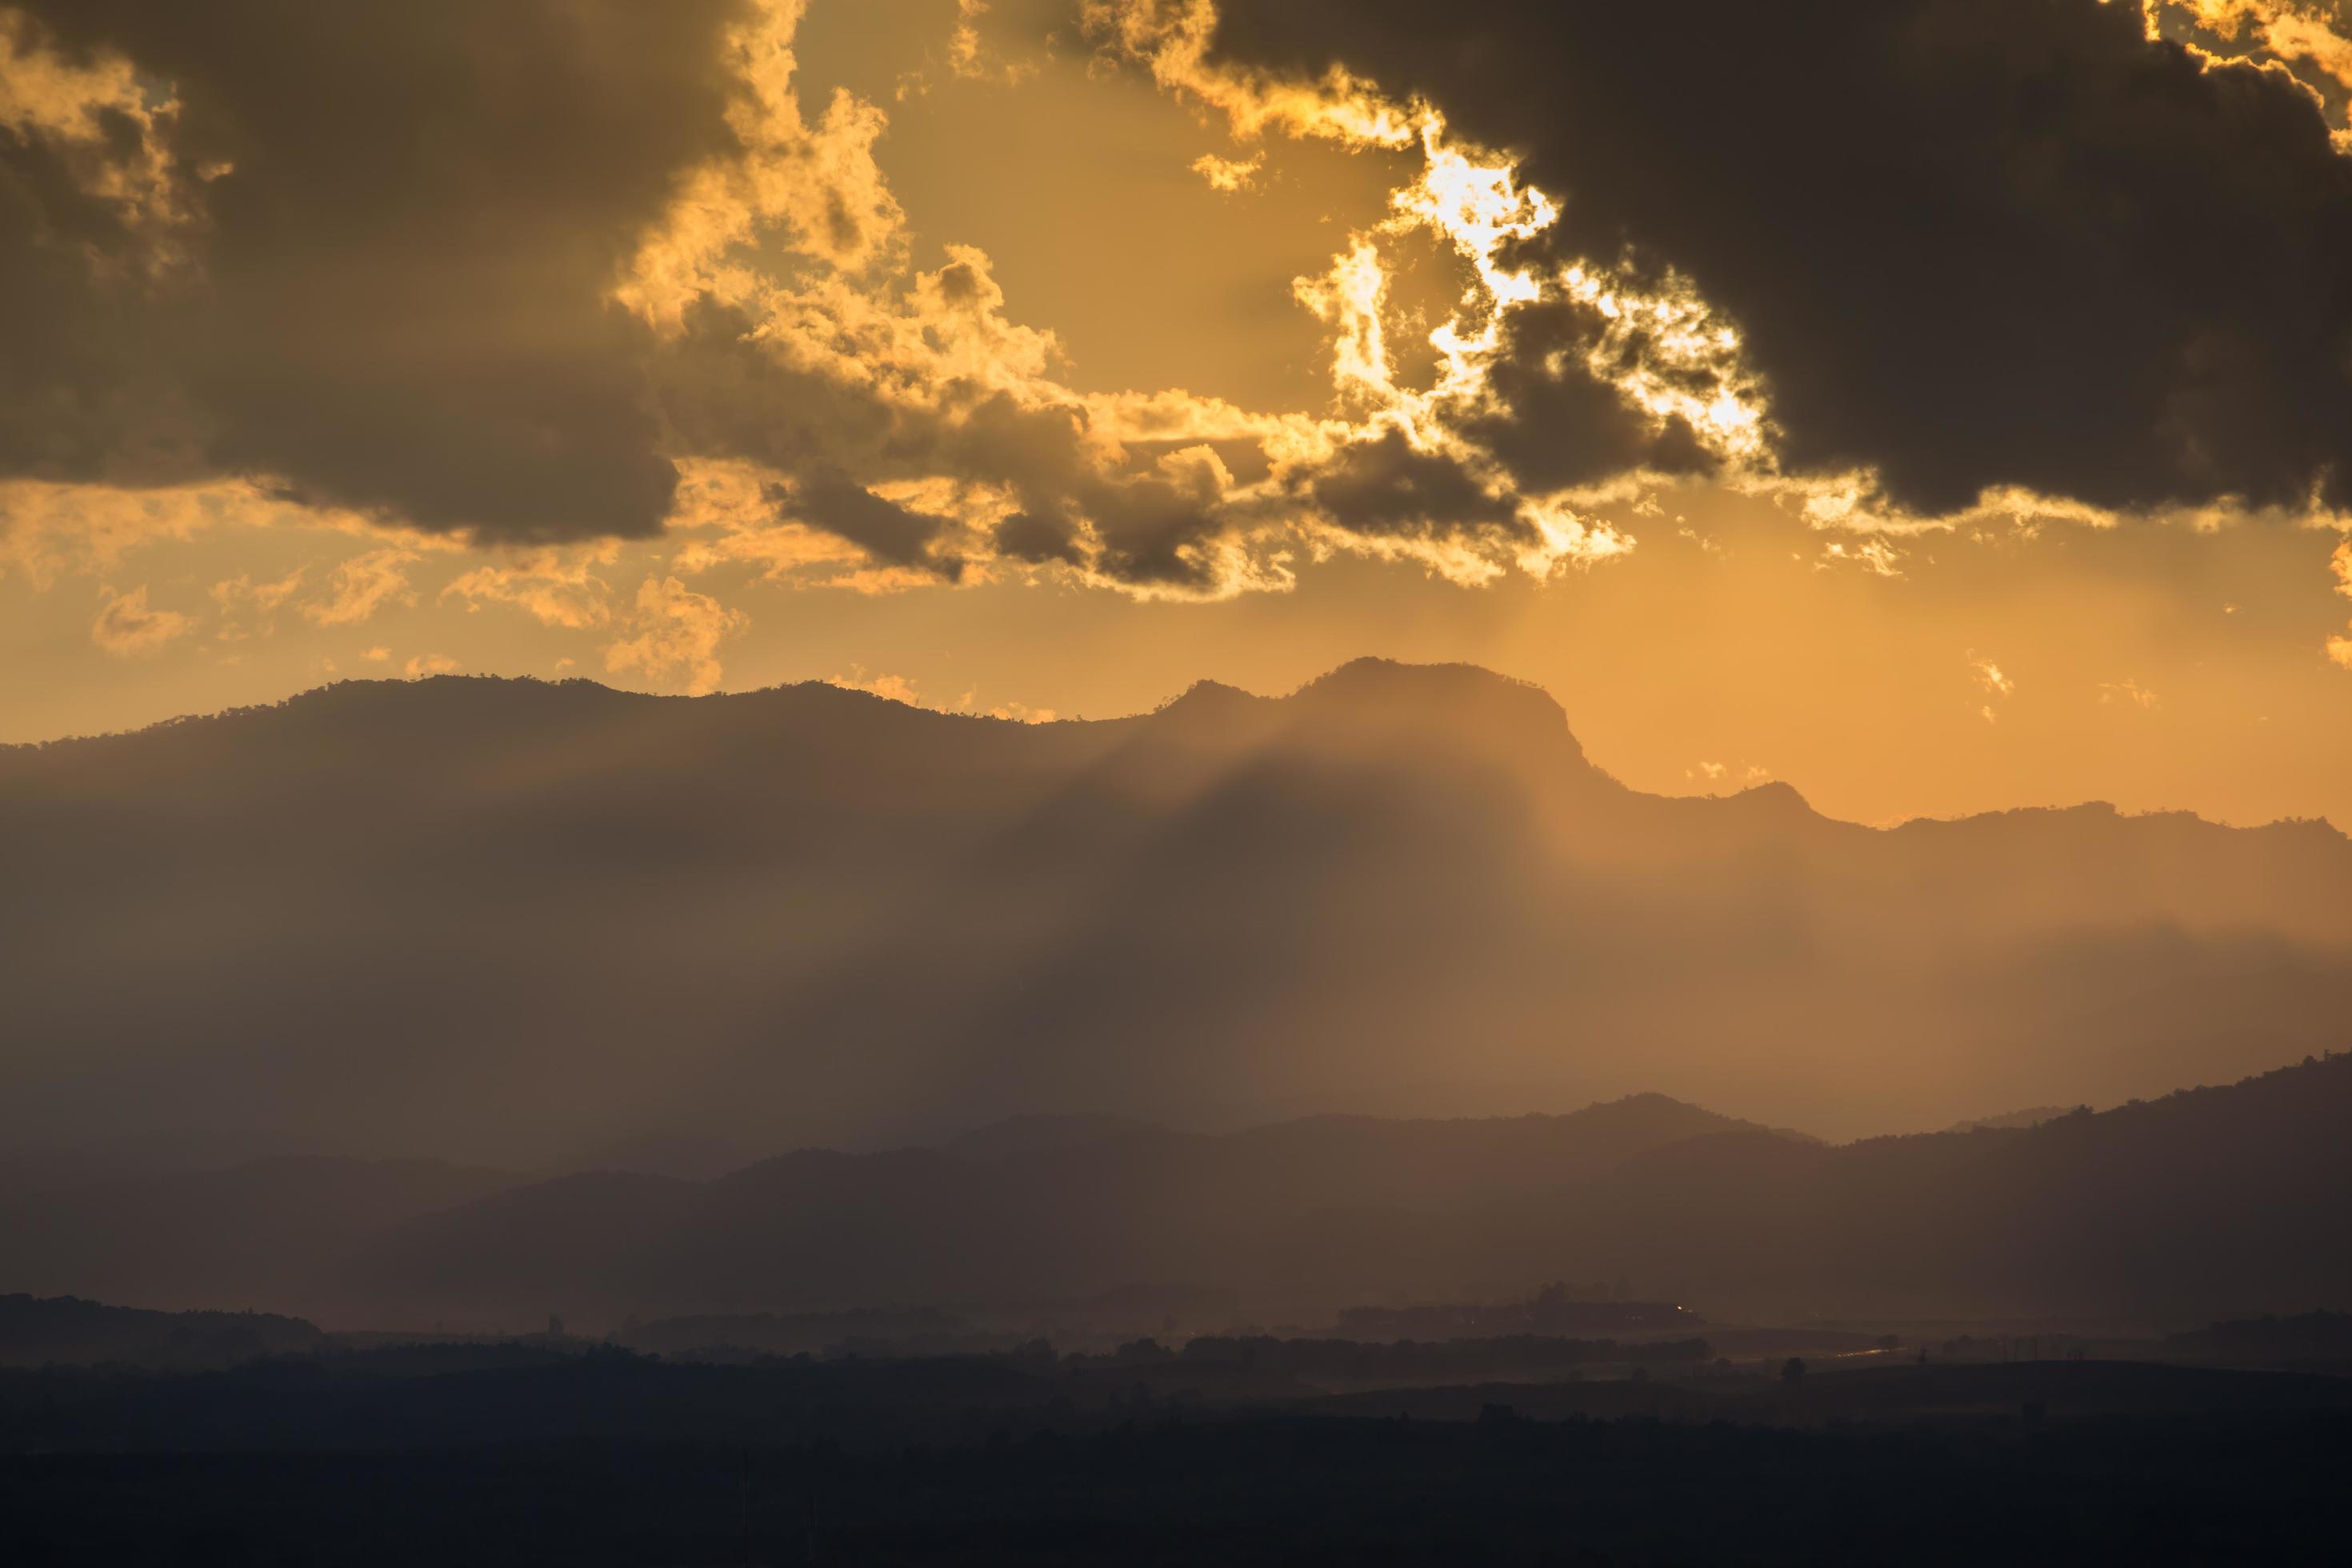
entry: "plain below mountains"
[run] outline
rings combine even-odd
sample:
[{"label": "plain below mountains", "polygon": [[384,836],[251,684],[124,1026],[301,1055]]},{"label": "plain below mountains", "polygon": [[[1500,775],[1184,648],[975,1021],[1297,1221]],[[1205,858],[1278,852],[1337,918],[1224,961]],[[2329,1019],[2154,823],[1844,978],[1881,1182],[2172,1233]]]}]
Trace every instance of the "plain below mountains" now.
[{"label": "plain below mountains", "polygon": [[708,1173],[691,1147],[901,1144],[1034,1110],[1229,1127],[1314,1110],[1457,1116],[1569,1107],[1645,1089],[1833,1135],[1949,1124],[2000,1106],[2105,1103],[2271,1068],[2333,1044],[2352,994],[2352,844],[2323,822],[2242,829],[2089,805],[1873,829],[1825,819],[1780,784],[1722,798],[1657,798],[1625,789],[1589,760],[1544,692],[1480,670],[1360,661],[1278,700],[1203,684],[1150,715],[1035,725],[940,714],[820,684],[688,700],[499,679],[344,683],[264,707],[107,738],[0,750],[0,993],[8,998],[0,1149],[205,1135],[248,1150],[410,1151],[499,1169],[577,1168],[606,1147],[690,1150],[672,1169]]}]

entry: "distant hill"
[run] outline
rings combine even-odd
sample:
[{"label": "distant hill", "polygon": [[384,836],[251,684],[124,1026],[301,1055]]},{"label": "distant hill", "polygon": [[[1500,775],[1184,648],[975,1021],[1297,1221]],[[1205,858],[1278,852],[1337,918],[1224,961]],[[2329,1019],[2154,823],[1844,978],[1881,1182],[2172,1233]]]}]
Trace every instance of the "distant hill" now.
[{"label": "distant hill", "polygon": [[2025,1129],[2035,1127],[2070,1113],[2070,1107],[2036,1107],[1990,1117],[1960,1121],[1946,1131],[1956,1132]]},{"label": "distant hill", "polygon": [[1504,1300],[1552,1279],[1632,1279],[1642,1297],[1695,1304],[1712,1320],[1801,1321],[1813,1315],[2210,1318],[2352,1303],[2352,1255],[2331,1242],[2352,1202],[2352,1056],[2334,1056],[2246,1080],[2011,1130],[1916,1135],[1834,1146],[1774,1133],[1653,1095],[1601,1105],[1570,1117],[1423,1123],[1321,1117],[1215,1139],[1152,1131],[982,1160],[938,1151],[785,1156],[703,1184],[596,1178],[520,1189],[387,1230],[357,1266],[354,1290],[436,1312],[482,1306],[519,1321],[533,1311],[751,1311],[840,1306],[1053,1300],[1132,1280],[1181,1280],[1237,1292],[1245,1310],[1314,1312],[1358,1303]]},{"label": "distant hill", "polygon": [[[1446,1121],[1319,1116],[1217,1136],[1099,1125],[1087,1137],[859,1153],[803,1150],[701,1182],[605,1170],[535,1182],[428,1164],[293,1162],[47,1194],[0,1209],[0,1257],[14,1284],[151,1305],[248,1304],[296,1309],[336,1327],[535,1328],[555,1313],[594,1334],[623,1320],[732,1316],[759,1344],[962,1332],[938,1307],[998,1324],[1066,1318],[1074,1331],[1216,1332],[1240,1323],[1329,1324],[1346,1309],[1521,1300],[1551,1280],[1608,1282],[1607,1294],[1693,1307],[1713,1323],[1847,1318],[2129,1318],[2175,1326],[2352,1306],[2352,1255],[2334,1242],[2352,1202],[2352,1056],[2337,1054],[2250,1079],[2035,1124],[1825,1144],[1645,1094],[1567,1115]],[[707,1322],[678,1343],[734,1342]]]},{"label": "distant hill", "polygon": [[226,1367],[268,1355],[312,1351],[325,1342],[320,1331],[304,1321],[265,1313],[203,1311],[168,1313],[124,1309],[71,1298],[40,1299],[20,1295],[0,1295],[0,1366],[34,1367],[51,1365],[115,1363],[163,1370],[190,1371]]},{"label": "distant hill", "polygon": [[[1363,1268],[1306,1279],[1282,1262],[1301,1234],[1320,1232],[1335,1216],[1369,1214],[1449,1215],[1511,1200],[1560,1194],[1646,1152],[1696,1137],[1770,1132],[1658,1096],[1641,1096],[1561,1117],[1420,1122],[1319,1117],[1215,1137],[1130,1127],[1088,1140],[972,1151],[912,1149],[873,1154],[803,1151],[699,1184],[601,1173],[518,1187],[383,1229],[340,1280],[347,1299],[407,1316],[523,1323],[554,1311],[611,1318],[945,1303],[1051,1303],[1153,1279],[1235,1288],[1328,1309],[1354,1300]],[[1520,1266],[1500,1259],[1493,1277],[1516,1288]]]},{"label": "distant hill", "polygon": [[709,1179],[752,1162],[740,1146],[715,1139],[675,1136],[645,1136],[593,1148],[577,1157],[580,1168],[696,1180]]},{"label": "distant hill", "polygon": [[2352,1368],[2352,1311],[2320,1311],[2221,1322],[2168,1336],[2165,1348],[2171,1354],[2241,1364],[2305,1365],[2340,1370]]},{"label": "distant hill", "polygon": [[927,1150],[873,1156],[797,1153],[704,1184],[566,1183],[520,1190],[398,1227],[364,1260],[363,1289],[442,1310],[487,1302],[510,1316],[578,1302],[582,1310],[758,1310],[791,1306],[1045,1300],[1128,1279],[1183,1279],[1236,1289],[1253,1305],[1498,1299],[1547,1280],[1632,1278],[1643,1295],[1697,1304],[1712,1319],[1867,1312],[1895,1317],[2128,1315],[2171,1321],[2352,1302],[2352,1256],[2330,1242],[2352,1202],[2352,1056],[2336,1056],[2250,1079],[2013,1130],[1916,1135],[1834,1147],[1771,1133],[1658,1097],[1639,1097],[1567,1117],[1434,1123],[1315,1118],[1215,1139],[1156,1132],[981,1161]]},{"label": "distant hill", "polygon": [[[907,1145],[1041,1109],[1200,1127],[1244,1125],[1305,1106],[1391,1113],[1423,1103],[1489,1113],[1652,1090],[1832,1135],[1948,1124],[1990,1104],[2105,1103],[2275,1066],[2331,1044],[2352,1000],[2352,842],[2320,822],[2242,829],[2093,805],[1873,829],[1825,819],[1781,784],[1720,799],[1641,795],[1595,766],[1543,691],[1478,669],[1361,660],[1279,699],[1202,685],[1149,715],[1038,726],[926,711],[820,684],[691,699],[496,679],[343,683],[275,705],[99,739],[0,750],[0,982],[12,1043],[0,1104],[0,1151],[205,1129],[216,1142],[429,1151],[501,1169],[572,1170],[683,1134],[744,1150]],[[657,1173],[705,1174],[708,1163],[636,1157]]]},{"label": "distant hill", "polygon": [[1386,1245],[1399,1256],[1484,1257],[1497,1247],[1543,1245],[1682,1299],[1786,1321],[1817,1310],[1903,1317],[2127,1315],[2185,1325],[2221,1317],[2352,1305],[2352,1251],[2336,1243],[2352,1200],[2352,1054],[2335,1054],[2222,1088],[2199,1088],[2095,1114],[2082,1110],[2033,1127],[1870,1140],[1832,1149],[1739,1133],[1689,1141],[1637,1155],[1562,1202],[1507,1202],[1433,1235],[1428,1226],[1401,1226]]},{"label": "distant hill", "polygon": [[1130,1117],[1032,1113],[998,1120],[947,1141],[942,1146],[951,1152],[980,1159],[1076,1148],[1122,1138],[1150,1135],[1167,1131],[1155,1123]]},{"label": "distant hill", "polygon": [[316,1281],[352,1248],[388,1226],[480,1198],[519,1179],[503,1173],[424,1161],[367,1161],[294,1157],[256,1162],[227,1169],[139,1177],[32,1194],[0,1203],[0,1285],[100,1298],[140,1307],[308,1307]]}]

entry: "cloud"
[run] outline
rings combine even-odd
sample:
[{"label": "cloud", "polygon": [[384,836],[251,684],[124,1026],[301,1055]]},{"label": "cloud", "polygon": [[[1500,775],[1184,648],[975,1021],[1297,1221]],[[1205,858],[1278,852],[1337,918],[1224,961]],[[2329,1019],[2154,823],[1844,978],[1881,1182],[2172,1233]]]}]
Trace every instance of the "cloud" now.
[{"label": "cloud", "polygon": [[1851,565],[1868,574],[1887,578],[1905,576],[1901,563],[1905,552],[1890,545],[1884,538],[1871,537],[1856,542],[1832,540],[1824,544],[1816,569],[1832,569],[1840,565]]},{"label": "cloud", "polygon": [[395,546],[375,550],[340,563],[330,574],[325,595],[300,607],[304,618],[320,626],[343,626],[365,623],[388,603],[413,605],[417,601],[404,568],[421,558],[415,551]]},{"label": "cloud", "polygon": [[194,629],[194,618],[177,612],[150,608],[147,586],[143,584],[125,594],[107,594],[89,631],[92,642],[106,652],[120,657],[135,657],[152,654]]},{"label": "cloud", "polygon": [[708,595],[694,592],[676,578],[646,578],[640,586],[625,629],[635,633],[604,648],[604,667],[609,674],[636,674],[654,683],[681,686],[688,694],[702,695],[718,689],[724,673],[717,654],[722,643],[749,625],[749,617]]},{"label": "cloud", "polygon": [[[2336,592],[2352,597],[2352,539],[2338,542],[2330,558],[2330,568],[2336,579]],[[2334,662],[2347,669],[2352,669],[2352,637],[2331,636],[2326,645],[2326,652]]]},{"label": "cloud", "polygon": [[[1192,167],[1225,190],[1258,177],[1269,133],[1386,149],[1410,172],[1388,207],[1295,289],[1326,329],[1334,397],[1323,409],[1247,410],[1180,389],[1084,391],[1054,333],[1013,316],[988,255],[967,245],[921,248],[879,162],[888,115],[853,93],[801,101],[798,0],[297,8],[227,0],[194,29],[164,0],[29,0],[0,13],[0,328],[26,347],[0,366],[0,484],[248,489],[254,498],[499,549],[443,595],[578,630],[635,623],[591,542],[677,529],[680,582],[726,563],[859,591],[1051,576],[1149,598],[1213,599],[1291,587],[1298,562],[1340,552],[1412,563],[1465,584],[1596,564],[1633,548],[1601,499],[1657,478],[1779,489],[1816,526],[1885,533],[1988,512],[2111,522],[2115,510],[2231,515],[2350,504],[2352,295],[2333,281],[2352,226],[2352,164],[2332,150],[2348,53],[2301,10],[2268,0],[2200,2],[2182,42],[2148,39],[2133,6],[2083,0],[1834,0],[1799,9],[1705,0],[1624,8],[1477,0],[1439,12],[1401,0],[1085,0],[1084,36],[1226,121],[1236,142]],[[350,625],[413,593],[389,557],[370,586],[341,568],[311,619]],[[1391,284],[1432,249],[1465,285],[1432,331]],[[986,6],[958,5],[945,62],[960,75],[1018,77],[985,52]],[[0,535],[0,560],[53,577],[73,551],[21,526]],[[1822,562],[1896,575],[1895,545],[1831,542]]]},{"label": "cloud", "polygon": [[250,635],[269,636],[275,631],[275,613],[298,593],[305,578],[305,569],[299,566],[281,578],[257,583],[249,573],[214,584],[210,594],[225,622],[218,636],[224,640],[236,640]]},{"label": "cloud", "polygon": [[[876,157],[887,115],[849,92],[803,107],[795,47],[803,0],[579,0],[567,5],[281,8],[230,0],[194,29],[166,0],[26,0],[6,35],[23,100],[0,104],[0,323],[28,346],[1,368],[0,470],[87,486],[247,484],[270,500],[485,544],[559,552],[583,541],[690,529],[676,569],[688,574],[721,559],[866,591],[1048,572],[1143,597],[1208,599],[1289,587],[1301,549],[1413,560],[1464,582],[1603,559],[1628,547],[1559,493],[1570,481],[1637,464],[1678,472],[1706,466],[1714,395],[1692,363],[1673,360],[1684,295],[1590,289],[1519,316],[1508,247],[1532,242],[1552,210],[1501,164],[1344,80],[1269,104],[1227,93],[1229,113],[1419,148],[1425,169],[1377,235],[1355,237],[1330,277],[1299,292],[1332,323],[1344,410],[1253,412],[1180,390],[1079,392],[1054,333],[1012,319],[986,254],[952,243],[919,264],[906,217]],[[1442,333],[1439,384],[1409,387],[1385,363],[1381,245],[1433,234],[1471,265],[1480,286]],[[549,553],[464,574],[449,592],[467,604],[512,604],[550,625],[603,626],[620,613],[572,557]],[[1521,441],[1509,397],[1590,407],[1591,439]],[[696,475],[749,475],[765,506],[705,531]],[[982,43],[985,5],[960,5],[948,50],[956,72],[1013,80]],[[378,596],[340,574],[334,596],[305,610],[322,625],[354,624],[409,590],[383,575]],[[1261,162],[1249,151],[1202,161],[1208,178],[1237,187]],[[1601,386],[1588,360],[1646,374]],[[1385,474],[1419,487],[1398,499],[1373,493]],[[137,110],[121,135],[90,129]]]},{"label": "cloud", "polygon": [[565,552],[551,550],[531,552],[509,564],[485,564],[464,573],[441,590],[440,600],[463,600],[470,610],[488,603],[505,604],[520,609],[543,626],[580,631],[605,626],[612,618],[607,582],[594,574],[597,567],[612,565],[618,552],[608,544]]},{"label": "cloud", "polygon": [[[862,114],[810,125],[792,93],[791,22],[772,12],[758,48],[737,47],[757,111],[739,123],[740,152],[704,171],[646,247],[620,298],[657,338],[657,397],[679,446],[700,467],[750,465],[773,477],[768,498],[787,516],[693,546],[695,560],[755,554],[777,572],[818,564],[809,529],[856,544],[871,565],[832,581],[902,587],[920,574],[957,582],[987,562],[1063,572],[1141,597],[1208,598],[1288,586],[1297,547],[1415,559],[1465,580],[1480,580],[1516,562],[1547,572],[1564,559],[1596,560],[1626,547],[1550,496],[1522,493],[1513,473],[1451,438],[1435,404],[1471,405],[1468,374],[1425,397],[1367,370],[1350,419],[1299,413],[1255,414],[1181,391],[1079,394],[1065,382],[1058,340],[1012,319],[986,254],[953,244],[934,269],[911,266],[898,205],[887,197]],[[1397,220],[1477,249],[1479,259],[1522,229],[1488,209],[1526,205],[1517,192],[1478,194],[1493,172],[1433,147],[1431,170],[1454,185],[1424,190]],[[1498,499],[1469,521],[1371,502],[1350,477],[1381,465],[1454,471]],[[812,197],[791,195],[819,168],[829,170],[826,204],[856,215],[856,252],[830,254],[798,216]],[[793,248],[810,264],[763,271],[742,255],[751,241]],[[1303,286],[1300,297],[1328,314],[1344,337],[1360,318],[1352,303]],[[948,486],[956,493],[944,510],[908,500],[906,488]],[[1457,358],[1474,358],[1465,321]]]},{"label": "cloud", "polygon": [[1213,189],[1228,193],[1236,193],[1251,187],[1263,169],[1264,158],[1262,153],[1242,160],[1229,159],[1212,153],[1198,157],[1190,166],[1192,171],[1202,175]]},{"label": "cloud", "polygon": [[982,715],[992,719],[1026,724],[1054,723],[1059,716],[1054,709],[1034,707],[1017,701],[1003,701],[979,708],[977,689],[966,691],[951,704],[926,700],[914,679],[893,674],[871,674],[862,666],[853,665],[849,674],[831,677],[826,683],[845,689],[860,691],[909,706],[939,711]]},{"label": "cloud", "polygon": [[887,564],[918,568],[951,581],[961,575],[964,563],[955,555],[940,553],[940,542],[950,527],[947,519],[917,512],[877,494],[836,471],[820,471],[807,476],[788,491],[778,486],[768,498],[813,524],[857,545],[874,559]]},{"label": "cloud", "polygon": [[1495,493],[1457,458],[1415,447],[1401,429],[1391,427],[1373,439],[1348,444],[1308,481],[1308,494],[1343,529],[1370,533],[1436,535],[1458,531],[1514,533],[1525,527],[1511,499]]},{"label": "cloud", "polygon": [[412,680],[455,672],[461,668],[458,660],[445,655],[435,653],[415,656],[407,660],[404,668],[405,677]]},{"label": "cloud", "polygon": [[2352,141],[2352,123],[2347,123],[2347,109],[2352,109],[2352,40],[2338,31],[2341,7],[2288,0],[2155,0],[2147,7],[2152,25],[2164,35],[2214,61],[2281,67],[2307,89],[2335,128],[2333,135],[2340,147]]},{"label": "cloud", "polygon": [[[2147,34],[2138,5],[2084,0],[1834,0],[1797,7],[1725,0],[1592,6],[1487,0],[1435,9],[1412,0],[1126,0],[1095,6],[1164,80],[1227,110],[1243,132],[1269,127],[1403,144],[1420,101],[1459,145],[1507,149],[1518,187],[1557,200],[1558,220],[1492,251],[1496,276],[1550,303],[1580,272],[1624,321],[1626,299],[1703,303],[1706,320],[1652,311],[1594,370],[1653,415],[1686,416],[1718,456],[1738,454],[1743,428],[1773,468],[1797,475],[1866,472],[1894,506],[1930,517],[1970,507],[1986,489],[2011,488],[2121,511],[2221,502],[2281,509],[2352,501],[2352,296],[2339,286],[2339,259],[2352,242],[2352,163],[2337,155],[2314,94],[2279,71],[2228,63]],[[1541,438],[1583,434],[1549,411],[1499,400],[1494,416]],[[1511,349],[1512,374],[1554,362]],[[1463,179],[1473,199],[1509,194]]]},{"label": "cloud", "polygon": [[[1411,451],[1465,468],[1559,548],[1516,552],[1518,563],[1539,574],[1624,552],[1626,539],[1543,524],[1568,515],[1566,496],[1636,474],[1691,476],[1734,461],[1759,470],[1769,465],[1760,389],[1742,358],[1738,335],[1673,268],[1605,268],[1577,259],[1534,266],[1561,216],[1558,200],[1521,176],[1513,158],[1463,136],[1440,108],[1421,96],[1391,95],[1341,62],[1315,76],[1281,77],[1213,53],[1215,6],[1147,0],[1099,0],[1087,8],[1094,35],[1173,89],[1224,110],[1237,137],[1254,139],[1271,126],[1359,146],[1416,150],[1420,173],[1392,193],[1387,219],[1350,237],[1324,274],[1297,280],[1296,297],[1332,329],[1332,375],[1342,400],[1367,416],[1328,434],[1325,456],[1361,463],[1360,447],[1401,436]],[[1389,297],[1399,248],[1433,240],[1454,254],[1473,281],[1451,317],[1425,336],[1437,359],[1433,382],[1415,385],[1392,364],[1391,339],[1402,325]],[[1393,536],[1376,535],[1362,546],[1378,554],[1415,553],[1454,576],[1489,576],[1498,562],[1474,537],[1437,536],[1405,552]],[[1462,571],[1464,557],[1485,558],[1478,573]]]},{"label": "cloud", "polygon": [[[1712,761],[1700,761],[1695,769],[1685,769],[1685,779],[1718,783],[1730,781],[1734,772],[1732,765]],[[1770,781],[1773,776],[1770,770],[1759,764],[1743,763],[1738,769],[1738,782],[1740,788],[1750,788]]]},{"label": "cloud", "polygon": [[470,0],[291,7],[264,0],[220,0],[194,27],[176,0],[20,0],[0,18],[0,473],[137,486],[261,474],[283,495],[488,538],[534,540],[654,531],[675,485],[640,363],[644,334],[605,298],[614,276],[690,170],[729,147],[735,86],[720,54],[734,0],[481,5]]},{"label": "cloud", "polygon": [[128,490],[27,479],[0,480],[0,570],[18,573],[37,589],[46,590],[68,574],[110,574],[130,555],[153,543],[194,540],[212,531],[231,516],[263,522],[278,521],[290,510],[242,483]]},{"label": "cloud", "polygon": [[1966,656],[1976,684],[1993,700],[1979,706],[1979,715],[1988,725],[1998,724],[2000,714],[1996,703],[2004,702],[2014,694],[2015,680],[1991,659],[1979,658],[1971,649]]},{"label": "cloud", "polygon": [[982,37],[982,21],[992,9],[991,0],[957,0],[957,21],[950,36],[946,61],[952,75],[964,79],[993,82],[1008,86],[1015,85],[1036,73],[1037,64],[1032,60],[1013,60],[1003,58],[991,41]]},{"label": "cloud", "polygon": [[2160,706],[2157,694],[2140,686],[2136,679],[2128,678],[2119,682],[2102,682],[2099,686],[2102,705],[2121,705],[2136,707],[2144,710],[2153,710]]},{"label": "cloud", "polygon": [[925,706],[915,683],[906,678],[891,674],[870,675],[861,667],[853,667],[851,674],[832,676],[826,683],[845,689],[859,691],[909,706]]},{"label": "cloud", "polygon": [[724,115],[730,137],[686,173],[659,218],[646,228],[614,297],[628,310],[657,326],[677,329],[699,300],[738,307],[759,293],[765,279],[741,258],[740,248],[776,230],[797,251],[841,271],[856,272],[893,258],[903,246],[904,216],[875,162],[874,146],[888,122],[881,110],[845,90],[836,92],[815,125],[807,122],[797,97],[795,37],[806,0],[766,0],[745,5],[718,40],[710,61],[730,82]]},{"label": "cloud", "polygon": [[1035,708],[1018,701],[1008,701],[992,705],[984,710],[986,716],[993,719],[1025,724],[1045,724],[1057,721],[1059,715],[1055,710],[1049,708]]}]

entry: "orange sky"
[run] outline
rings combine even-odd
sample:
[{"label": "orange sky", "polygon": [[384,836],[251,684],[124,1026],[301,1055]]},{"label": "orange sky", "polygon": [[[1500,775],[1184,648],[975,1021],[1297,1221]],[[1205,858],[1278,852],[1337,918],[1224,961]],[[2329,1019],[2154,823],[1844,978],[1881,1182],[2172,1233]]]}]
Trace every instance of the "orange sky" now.
[{"label": "orange sky", "polygon": [[[277,493],[268,475],[202,477],[147,489],[23,477],[0,482],[0,741],[35,741],[277,698],[325,680],[456,672],[568,677],[673,692],[837,679],[925,703],[1039,719],[1147,709],[1202,677],[1279,691],[1358,655],[1479,662],[1549,688],[1597,762],[1641,788],[1691,793],[1782,778],[1831,813],[1872,821],[2095,797],[2245,821],[2320,814],[2352,824],[2352,671],[2329,653],[2352,617],[2337,517],[2216,506],[2149,518],[2028,497],[1937,519],[1835,505],[1836,484],[1633,475],[1575,495],[1536,552],[1486,536],[1369,538],[1277,519],[1220,536],[1213,568],[1180,592],[1140,575],[968,549],[959,574],[889,559],[761,504],[771,474],[749,458],[686,455],[685,485],[659,535],[523,547]],[[1003,299],[965,340],[919,350],[1045,408],[1180,388],[1195,437],[1218,407],[1297,422],[1410,420],[1443,369],[1427,339],[1481,287],[1465,226],[1395,226],[1381,239],[1387,385],[1334,368],[1351,325],[1329,270],[1433,165],[1412,145],[1381,147],[1274,119],[1261,136],[1236,136],[1234,110],[1103,58],[1044,1],[984,8],[946,0],[811,0],[804,20],[776,5],[769,36],[796,55],[765,87],[790,93],[802,151],[865,217],[866,262],[793,216],[807,191],[738,183],[746,228],[705,252],[676,217],[633,264],[649,321],[675,276],[718,298],[733,268],[772,289],[824,280],[839,312],[924,274],[945,280],[975,247]],[[74,105],[110,89],[19,46],[0,121],[69,139]],[[887,492],[917,514],[953,516],[943,540],[982,540],[1006,508],[899,476]],[[1247,489],[1252,458],[1223,438],[1160,463],[1169,486]]]}]

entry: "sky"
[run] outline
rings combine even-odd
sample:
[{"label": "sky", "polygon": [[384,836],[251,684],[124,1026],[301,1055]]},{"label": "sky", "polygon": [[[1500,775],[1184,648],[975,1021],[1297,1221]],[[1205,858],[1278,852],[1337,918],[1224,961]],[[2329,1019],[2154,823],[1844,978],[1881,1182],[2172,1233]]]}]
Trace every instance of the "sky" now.
[{"label": "sky", "polygon": [[120,730],[355,679],[532,675],[685,694],[830,679],[927,705],[1031,721],[1146,710],[1202,678],[1280,692],[1358,656],[1476,662],[1549,689],[1595,762],[1641,789],[1698,794],[1786,780],[1831,814],[1872,822],[2094,798],[2244,822],[2352,813],[2352,29],[2334,8],[2267,0],[1826,0],[1805,7],[1375,0],[418,0],[398,6],[17,0],[0,23],[0,742]]}]

